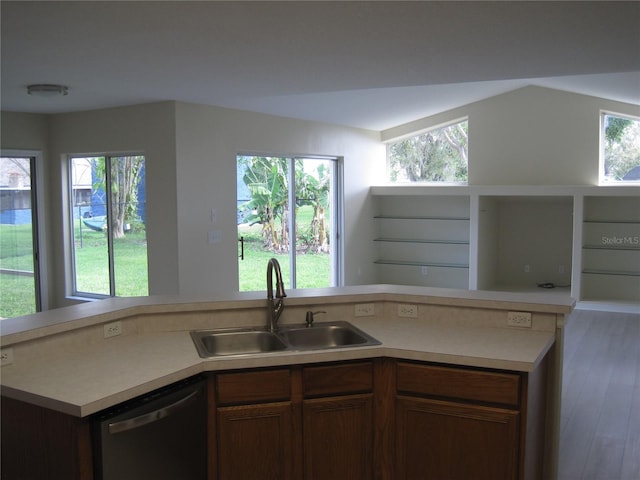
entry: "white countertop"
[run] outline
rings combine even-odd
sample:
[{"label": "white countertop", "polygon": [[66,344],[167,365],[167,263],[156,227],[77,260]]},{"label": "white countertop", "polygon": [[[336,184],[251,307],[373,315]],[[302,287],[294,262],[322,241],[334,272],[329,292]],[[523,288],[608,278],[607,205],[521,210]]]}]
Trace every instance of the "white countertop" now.
[{"label": "white countertop", "polygon": [[383,343],[379,346],[347,348],[336,350],[274,353],[207,359],[199,358],[188,331],[150,333],[117,337],[93,344],[82,344],[39,360],[2,367],[2,394],[77,416],[83,417],[168,384],[201,372],[208,371],[378,357],[383,356],[453,364],[522,371],[532,371],[552,345],[555,339],[553,332],[498,328],[476,328],[427,324],[416,320],[403,321],[401,328],[390,322],[377,319],[369,319],[351,322]]},{"label": "white countertop", "polygon": [[[84,317],[78,312],[62,322],[64,328],[51,320],[60,316],[59,312],[46,315],[37,336],[29,330],[14,331],[8,335],[14,345],[17,340],[29,341],[31,350],[43,344],[42,356],[32,355],[26,360],[3,366],[1,370],[2,394],[11,397],[80,417],[84,417],[160,387],[202,372],[231,369],[261,367],[364,358],[390,357],[527,372],[535,368],[555,341],[555,329],[538,330],[469,325],[437,319],[372,317],[345,318],[383,343],[378,346],[296,352],[281,352],[210,359],[199,358],[188,330],[166,331],[147,331],[143,329],[99,341],[79,341],[71,325],[79,329],[99,320],[103,323],[116,318],[108,305],[96,303],[92,315]],[[539,309],[543,312],[570,313],[572,306],[571,300],[544,304],[541,299],[528,296],[499,296],[478,292],[460,299],[437,288],[439,295],[425,299],[424,289],[382,286],[341,291],[351,301],[382,301],[382,287],[387,300],[419,301],[467,309],[483,309],[500,307],[504,309]],[[178,305],[174,302],[142,302],[152,309],[175,311],[177,316],[194,309],[193,304],[185,302]],[[308,295],[294,294],[287,298],[288,305],[318,304],[317,295],[326,295],[326,291]],[[221,308],[232,309],[254,305],[258,300],[236,298],[215,304]],[[321,299],[324,304],[346,300],[333,292],[333,296]],[[47,348],[46,343],[51,338],[57,339],[56,349]],[[126,309],[143,307],[124,302]],[[64,335],[42,334],[51,329]],[[85,314],[91,309],[83,306],[79,310]]]}]

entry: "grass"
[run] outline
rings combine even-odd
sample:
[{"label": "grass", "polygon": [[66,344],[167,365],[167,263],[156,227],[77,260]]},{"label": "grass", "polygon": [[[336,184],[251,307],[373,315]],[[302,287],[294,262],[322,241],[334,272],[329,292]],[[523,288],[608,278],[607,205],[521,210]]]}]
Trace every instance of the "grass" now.
[{"label": "grass", "polygon": [[[33,257],[31,225],[0,225],[0,269],[15,270],[33,273],[34,266]],[[7,318],[30,314],[36,312],[35,297],[35,283],[33,276],[21,275],[16,275],[8,273],[0,273],[0,317]]]},{"label": "grass", "polygon": [[[134,229],[122,239],[114,239],[114,252],[116,291],[117,296],[148,296],[148,277],[146,240],[144,227],[134,225]],[[75,255],[77,278],[77,290],[82,292],[109,295],[107,239],[104,233],[92,231],[83,226],[81,238],[79,221],[76,225],[76,244]],[[33,261],[31,225],[4,225],[0,226],[0,269],[19,270],[33,273]],[[16,275],[3,272],[0,276],[0,317],[10,318],[35,312],[35,285],[33,276]]]},{"label": "grass", "polygon": [[[134,225],[134,229],[122,239],[114,239],[116,296],[148,296],[148,276],[145,230]],[[82,236],[80,242],[80,225],[77,221],[75,259],[77,267],[77,290],[88,293],[109,294],[107,244],[105,234],[82,227]],[[238,234],[245,237],[245,261],[239,261],[240,291],[263,291],[266,287],[266,268],[269,258],[276,257],[281,265],[286,285],[289,285],[290,265],[288,254],[275,254],[263,248],[259,225],[250,226],[240,225]],[[33,272],[33,261],[31,225],[0,225],[0,268]],[[35,312],[34,290],[34,277],[2,273],[0,277],[0,317],[10,318]],[[313,288],[330,286],[330,258],[329,254],[299,253],[296,258],[297,288]],[[297,212],[300,225],[309,225],[312,213],[309,208],[303,207]]]},{"label": "grass", "polygon": [[[239,260],[239,291],[263,291],[266,287],[266,269],[269,259],[273,257],[277,259],[281,266],[285,285],[290,285],[290,262],[288,253],[278,254],[264,249],[260,232],[262,225],[238,225],[238,236],[244,236],[244,244],[245,260]],[[316,288],[331,286],[330,267],[330,254],[298,253],[296,257],[296,288]],[[312,207],[300,207],[296,216],[299,225],[310,225],[312,216]]]},{"label": "grass", "polygon": [[[148,277],[146,239],[143,226],[134,226],[133,230],[126,234],[124,238],[114,239],[114,266],[116,290],[116,296],[148,296]],[[76,226],[76,243],[75,254],[77,291],[81,292],[94,293],[109,295],[108,257],[107,238],[104,233],[82,228],[82,239],[80,243],[79,226]]]}]

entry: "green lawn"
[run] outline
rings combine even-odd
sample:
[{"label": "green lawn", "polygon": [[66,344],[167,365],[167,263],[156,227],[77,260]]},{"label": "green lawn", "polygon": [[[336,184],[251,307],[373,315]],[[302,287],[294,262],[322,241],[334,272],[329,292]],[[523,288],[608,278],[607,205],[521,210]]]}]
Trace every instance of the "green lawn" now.
[{"label": "green lawn", "polygon": [[[145,230],[136,228],[123,239],[115,239],[114,244],[116,284],[116,295],[121,296],[148,296],[148,278]],[[78,290],[84,292],[109,294],[108,280],[107,245],[105,234],[82,227],[82,239],[80,243],[79,221],[76,225],[76,249],[75,253]],[[268,261],[271,257],[277,258],[281,265],[286,284],[289,285],[289,254],[275,254],[264,249],[260,235],[261,225],[248,226],[240,225],[238,234],[245,236],[245,260],[239,262],[240,291],[264,291],[266,287],[266,269]],[[31,250],[31,225],[0,225],[0,268],[33,272],[33,254]],[[35,312],[34,295],[34,277],[0,273],[0,317],[10,318]],[[325,287],[330,285],[330,256],[326,254],[299,253],[297,257],[297,288]],[[310,223],[311,211],[301,207],[298,219],[301,223]]]},{"label": "green lawn", "polygon": [[[116,282],[116,295],[121,296],[148,296],[148,276],[146,243],[144,227],[135,228],[122,239],[114,239],[114,255]],[[75,254],[78,291],[109,295],[107,241],[104,233],[82,228],[82,236],[80,237],[79,222],[76,222],[76,247]],[[31,225],[0,225],[0,268],[33,272],[33,255],[31,249]],[[34,277],[2,273],[0,277],[0,317],[10,318],[35,312],[34,295]]]},{"label": "green lawn", "polygon": [[[31,230],[31,225],[0,225],[0,268],[25,272],[34,272]],[[6,318],[35,313],[34,282],[34,276],[18,275],[3,273],[0,276],[0,317]]]},{"label": "green lawn", "polygon": [[[262,291],[266,289],[266,269],[269,259],[273,257],[277,259],[281,266],[285,285],[289,285],[290,262],[288,253],[276,254],[264,249],[260,233],[262,225],[238,225],[238,237],[243,236],[245,240],[245,260],[239,260],[239,291]],[[298,253],[296,258],[297,288],[317,288],[330,286],[330,254]],[[310,225],[312,216],[312,207],[300,207],[297,212],[297,220],[299,225]]]}]

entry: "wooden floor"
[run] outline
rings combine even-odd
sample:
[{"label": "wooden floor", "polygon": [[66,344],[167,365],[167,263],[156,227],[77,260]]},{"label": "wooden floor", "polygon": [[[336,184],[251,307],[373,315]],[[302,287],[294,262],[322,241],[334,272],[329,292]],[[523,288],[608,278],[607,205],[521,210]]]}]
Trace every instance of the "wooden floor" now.
[{"label": "wooden floor", "polygon": [[565,344],[560,442],[559,480],[640,480],[640,314],[614,313],[576,310],[565,330]]}]

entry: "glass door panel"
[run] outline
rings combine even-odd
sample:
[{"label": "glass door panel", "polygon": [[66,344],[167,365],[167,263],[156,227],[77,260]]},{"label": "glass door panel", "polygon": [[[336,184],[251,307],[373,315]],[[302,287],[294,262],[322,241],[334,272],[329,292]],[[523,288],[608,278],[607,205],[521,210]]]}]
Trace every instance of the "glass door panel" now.
[{"label": "glass door panel", "polygon": [[335,211],[336,159],[237,156],[237,213],[239,248],[239,291],[265,290],[266,286],[266,267],[270,257],[278,258],[287,288],[316,288],[336,285],[336,261],[338,257],[335,253]]},{"label": "glass door panel", "polygon": [[9,318],[34,313],[39,310],[39,294],[36,255],[36,217],[35,206],[34,159],[27,157],[1,157],[0,162],[0,318]]}]

